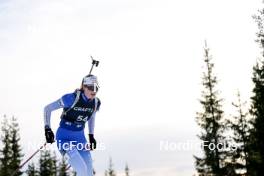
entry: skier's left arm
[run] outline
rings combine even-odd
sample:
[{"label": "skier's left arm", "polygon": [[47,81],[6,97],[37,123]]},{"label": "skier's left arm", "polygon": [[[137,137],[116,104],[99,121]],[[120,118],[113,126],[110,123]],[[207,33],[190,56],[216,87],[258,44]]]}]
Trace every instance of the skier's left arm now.
[{"label": "skier's left arm", "polygon": [[96,113],[99,109],[101,104],[100,100],[98,98],[97,106],[91,117],[88,122],[89,132],[88,136],[89,135],[90,146],[91,150],[96,149],[96,141],[94,137],[94,133],[95,119]]},{"label": "skier's left arm", "polygon": [[96,112],[99,111],[101,103],[99,99],[98,100],[96,110],[94,111],[91,117],[88,122],[89,132],[89,134],[94,134],[95,120]]}]

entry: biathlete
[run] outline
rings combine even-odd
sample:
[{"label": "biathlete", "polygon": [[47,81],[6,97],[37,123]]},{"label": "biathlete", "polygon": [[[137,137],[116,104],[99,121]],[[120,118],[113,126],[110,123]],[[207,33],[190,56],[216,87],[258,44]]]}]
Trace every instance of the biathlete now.
[{"label": "biathlete", "polygon": [[[44,113],[45,135],[47,143],[54,143],[54,134],[51,128],[50,122],[51,112],[58,109],[63,108],[63,113],[62,111],[59,127],[56,132],[56,138],[57,146],[59,150],[62,155],[66,155],[69,163],[77,173],[77,176],[93,176],[92,160],[90,150],[96,149],[96,141],[94,137],[94,133],[95,119],[96,113],[99,109],[101,104],[100,100],[95,96],[99,89],[97,77],[93,75],[86,75],[82,81],[81,88],[76,90],[72,93],[66,94],[56,101],[49,104],[44,108]],[[87,143],[84,130],[86,122],[88,122],[88,129],[89,143]]]}]

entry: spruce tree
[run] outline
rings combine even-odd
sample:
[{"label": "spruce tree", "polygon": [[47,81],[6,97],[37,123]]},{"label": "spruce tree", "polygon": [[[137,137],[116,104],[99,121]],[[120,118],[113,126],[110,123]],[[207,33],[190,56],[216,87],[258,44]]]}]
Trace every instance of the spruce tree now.
[{"label": "spruce tree", "polygon": [[54,151],[52,156],[51,154],[51,160],[53,163],[52,172],[55,173],[56,176],[58,172],[58,167],[57,163],[58,163],[56,152]]},{"label": "spruce tree", "polygon": [[9,126],[9,123],[7,118],[5,114],[2,122],[1,125],[1,141],[3,146],[1,150],[0,151],[0,164],[1,162],[0,169],[0,176],[4,176],[11,175],[13,171],[9,166],[11,162],[12,158],[12,147],[10,139],[11,138],[11,134]]},{"label": "spruce tree", "polygon": [[108,170],[105,171],[105,176],[116,176],[116,174],[113,168],[113,164],[111,156],[109,160],[109,165]]},{"label": "spruce tree", "polygon": [[51,155],[50,151],[46,150],[42,151],[41,152],[41,153],[39,161],[39,176],[56,176],[56,160],[53,159],[55,158]]},{"label": "spruce tree", "polygon": [[253,94],[251,98],[251,106],[250,113],[254,118],[252,123],[254,128],[251,130],[251,134],[250,138],[251,140],[250,144],[249,157],[249,169],[248,171],[249,175],[256,176],[263,175],[264,171],[264,115],[264,30],[264,24],[263,26],[264,18],[264,9],[258,11],[258,14],[254,16],[256,22],[258,27],[257,38],[256,42],[258,43],[261,49],[261,56],[253,68],[253,79],[252,77],[253,85]]},{"label": "spruce tree", "polygon": [[125,175],[128,176],[129,176],[129,169],[128,164],[126,164],[125,169]]},{"label": "spruce tree", "polygon": [[74,171],[72,171],[72,176],[77,176],[77,173]]},{"label": "spruce tree", "polygon": [[38,169],[37,171],[36,167],[34,163],[32,163],[28,165],[28,170],[27,168],[26,174],[29,176],[38,176]]},{"label": "spruce tree", "polygon": [[196,119],[198,124],[202,129],[201,133],[199,137],[203,143],[202,151],[204,156],[200,157],[194,156],[195,158],[196,169],[200,176],[208,175],[212,175],[216,176],[225,175],[225,161],[226,157],[224,152],[218,148],[218,144],[225,144],[225,139],[223,135],[224,129],[223,120],[222,99],[218,97],[220,96],[216,88],[217,83],[217,79],[213,72],[214,65],[211,60],[212,58],[209,53],[209,49],[206,44],[204,49],[205,55],[204,54],[205,71],[203,72],[203,76],[202,81],[204,89],[202,92],[202,99],[199,100],[202,106],[203,110],[197,113]]},{"label": "spruce tree", "polygon": [[58,172],[58,176],[69,176],[70,175],[68,169],[65,157],[63,156],[60,163],[59,162]]},{"label": "spruce tree", "polygon": [[[16,170],[20,166],[22,159],[23,156],[22,151],[21,145],[19,144],[20,140],[19,133],[19,127],[17,121],[17,119],[13,116],[11,120],[10,129],[10,135],[11,151],[12,151],[10,164],[9,166],[11,170]],[[17,170],[16,174],[12,176],[17,176],[22,175],[22,172],[19,170]]]},{"label": "spruce tree", "polygon": [[248,167],[249,169],[248,161],[250,137],[250,132],[251,128],[250,121],[251,120],[249,116],[248,110],[244,111],[246,103],[246,102],[241,103],[241,97],[239,91],[237,94],[237,103],[232,103],[232,105],[236,108],[237,114],[233,116],[230,120],[227,120],[226,126],[230,129],[233,135],[232,136],[232,146],[229,151],[230,153],[229,162],[232,167],[235,168],[237,174],[235,175],[248,175],[247,173]]}]

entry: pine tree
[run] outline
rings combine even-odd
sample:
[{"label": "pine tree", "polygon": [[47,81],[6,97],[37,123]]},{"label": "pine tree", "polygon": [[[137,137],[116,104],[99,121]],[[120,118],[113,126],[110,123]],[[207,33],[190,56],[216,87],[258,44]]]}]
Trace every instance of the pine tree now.
[{"label": "pine tree", "polygon": [[36,168],[34,163],[32,163],[28,165],[28,168],[26,172],[28,176],[38,176],[38,170]]},{"label": "pine tree", "polygon": [[52,155],[51,155],[50,151],[46,150],[42,151],[41,150],[41,155],[39,161],[39,176],[56,176],[56,161]]},{"label": "pine tree", "polygon": [[109,162],[109,166],[108,170],[105,171],[105,176],[116,176],[115,172],[113,168],[113,164],[112,159],[110,156]]},{"label": "pine tree", "polygon": [[12,156],[12,147],[10,139],[11,135],[11,133],[9,129],[9,123],[7,118],[5,114],[3,120],[3,121],[1,125],[1,141],[3,145],[3,147],[0,151],[0,164],[1,162],[0,169],[0,176],[4,176],[11,175],[13,171],[14,170],[11,170],[9,166],[11,162]]},{"label": "pine tree", "polygon": [[254,128],[251,131],[250,141],[249,160],[249,168],[248,173],[252,176],[256,176],[263,175],[264,171],[264,134],[264,30],[264,9],[261,10],[259,10],[259,14],[255,15],[254,18],[257,24],[259,31],[257,34],[257,39],[256,41],[259,45],[261,49],[261,57],[260,59],[253,68],[253,76],[252,80],[254,85],[253,90],[253,95],[251,98],[251,106],[250,113],[254,119],[252,123]]},{"label": "pine tree", "polygon": [[[13,116],[11,120],[10,133],[11,150],[12,152],[10,164],[9,166],[11,170],[15,170],[19,167],[23,157],[21,145],[19,143],[20,139],[19,134],[19,127],[17,121],[17,119]],[[22,173],[19,169],[14,176],[18,176],[23,174]]]},{"label": "pine tree", "polygon": [[233,148],[230,148],[230,158],[229,162],[232,167],[236,169],[237,173],[239,173],[235,175],[247,175],[247,171],[249,167],[248,165],[248,161],[250,134],[251,127],[250,124],[250,119],[248,115],[248,112],[244,112],[243,108],[245,107],[246,103],[246,102],[242,103],[241,100],[240,94],[238,91],[237,96],[238,100],[237,103],[232,103],[232,104],[237,110],[237,115],[233,116],[232,120],[227,120],[226,126],[230,129],[233,134],[232,140],[233,144]]},{"label": "pine tree", "polygon": [[196,169],[200,176],[208,175],[212,175],[216,176],[225,175],[227,171],[225,167],[225,161],[226,157],[224,152],[218,148],[217,149],[218,144],[223,144],[226,142],[223,135],[224,129],[223,120],[222,99],[218,98],[219,94],[216,88],[217,80],[213,73],[214,64],[211,61],[211,56],[209,53],[209,49],[206,44],[204,49],[205,53],[204,60],[206,66],[206,70],[203,74],[203,81],[204,91],[202,91],[202,98],[200,102],[203,108],[203,111],[198,113],[196,119],[199,126],[201,127],[202,131],[199,137],[203,143],[203,148],[202,148],[204,155],[201,159],[201,157],[194,156],[196,161]]}]

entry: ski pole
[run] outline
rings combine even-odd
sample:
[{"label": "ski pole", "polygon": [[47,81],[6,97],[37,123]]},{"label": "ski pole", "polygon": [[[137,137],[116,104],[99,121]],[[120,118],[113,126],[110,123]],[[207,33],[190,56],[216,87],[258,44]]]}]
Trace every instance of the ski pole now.
[{"label": "ski pole", "polygon": [[15,170],[11,176],[14,176],[24,165],[36,155],[39,151],[45,147],[47,143],[46,142],[36,151],[25,161]]}]

